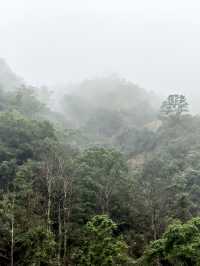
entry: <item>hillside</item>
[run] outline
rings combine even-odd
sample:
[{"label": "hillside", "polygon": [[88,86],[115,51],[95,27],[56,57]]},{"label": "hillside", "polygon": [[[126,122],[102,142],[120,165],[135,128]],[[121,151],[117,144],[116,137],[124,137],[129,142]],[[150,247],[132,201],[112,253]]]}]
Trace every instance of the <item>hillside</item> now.
[{"label": "hillside", "polygon": [[[102,78],[87,80],[76,86],[74,86],[74,90],[69,94],[66,94],[62,102],[62,112],[66,122],[66,125],[72,129],[78,129],[83,137],[83,146],[84,144],[84,140],[88,138],[92,140],[89,144],[95,143],[99,145],[119,146],[119,149],[125,150],[130,144],[131,135],[133,139],[132,145],[140,131],[148,131],[148,129],[144,129],[145,125],[156,119],[156,113],[158,109],[158,98],[153,93],[149,93],[145,90],[134,84],[118,77],[114,76]],[[124,144],[122,145],[121,141],[128,133],[128,138]],[[72,142],[77,140],[71,138]]]},{"label": "hillside", "polygon": [[[86,266],[113,265],[126,266],[130,265],[145,266],[199,265],[200,229],[200,163],[200,117],[189,114],[187,99],[181,95],[172,95],[165,99],[160,112],[155,107],[156,97],[137,86],[122,79],[111,77],[86,81],[78,85],[70,95],[64,95],[60,112],[51,111],[47,87],[42,96],[32,87],[22,86],[8,91],[2,88],[0,102],[0,265],[27,266],[37,265],[50,266]],[[175,103],[169,99],[176,99]]]},{"label": "hillside", "polygon": [[22,80],[18,77],[17,76],[11,69],[5,61],[4,59],[0,58],[0,88],[6,90],[6,91],[15,89],[21,85],[22,84]]}]

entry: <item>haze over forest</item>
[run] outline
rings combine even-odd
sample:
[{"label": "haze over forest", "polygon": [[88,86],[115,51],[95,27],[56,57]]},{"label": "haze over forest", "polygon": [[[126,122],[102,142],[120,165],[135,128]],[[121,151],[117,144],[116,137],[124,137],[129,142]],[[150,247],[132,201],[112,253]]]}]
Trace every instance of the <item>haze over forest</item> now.
[{"label": "haze over forest", "polygon": [[194,103],[194,110],[198,105],[195,99],[199,96],[200,80],[198,71],[200,59],[200,20],[199,16],[200,6],[199,1],[193,0],[191,3],[185,0],[181,1],[169,1],[165,2],[156,0],[149,1],[145,0],[139,1],[104,1],[89,0],[83,1],[78,0],[72,1],[55,0],[31,1],[20,0],[14,1],[9,0],[1,2],[0,17],[0,29],[1,35],[0,54],[9,64],[15,72],[29,83],[35,85],[48,85],[52,86],[70,82],[79,82],[85,79],[115,73],[149,90],[154,90],[158,93],[166,95],[175,90],[184,92]]},{"label": "haze over forest", "polygon": [[0,3],[0,196],[0,266],[200,266],[200,74],[200,1],[123,0],[39,0],[7,0]]}]

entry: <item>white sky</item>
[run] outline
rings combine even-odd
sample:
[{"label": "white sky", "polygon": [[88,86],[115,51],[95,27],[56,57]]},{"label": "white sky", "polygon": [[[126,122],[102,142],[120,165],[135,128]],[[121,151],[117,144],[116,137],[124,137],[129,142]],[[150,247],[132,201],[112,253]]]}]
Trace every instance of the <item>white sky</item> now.
[{"label": "white sky", "polygon": [[66,83],[70,81],[76,81],[97,75],[117,72],[122,76],[146,88],[164,92],[169,89],[183,89],[189,94],[197,95],[198,89],[200,94],[200,1],[195,0],[93,0],[0,0],[0,57],[4,58],[16,73],[32,84],[44,84],[51,85],[57,83]]}]

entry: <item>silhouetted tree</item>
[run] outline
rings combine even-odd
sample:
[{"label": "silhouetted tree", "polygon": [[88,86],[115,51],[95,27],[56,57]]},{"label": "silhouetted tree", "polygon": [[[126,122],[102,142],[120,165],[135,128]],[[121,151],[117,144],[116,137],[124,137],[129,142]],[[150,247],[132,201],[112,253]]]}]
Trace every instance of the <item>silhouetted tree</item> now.
[{"label": "silhouetted tree", "polygon": [[179,117],[181,115],[186,112],[188,112],[188,104],[187,100],[185,96],[181,94],[170,94],[167,99],[163,102],[160,109],[160,113],[161,117],[165,116],[174,115]]}]

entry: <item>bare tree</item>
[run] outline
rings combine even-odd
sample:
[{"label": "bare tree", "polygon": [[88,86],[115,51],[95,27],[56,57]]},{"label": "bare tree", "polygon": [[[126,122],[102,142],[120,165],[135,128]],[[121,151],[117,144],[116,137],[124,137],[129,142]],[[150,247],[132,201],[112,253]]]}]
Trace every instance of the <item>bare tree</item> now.
[{"label": "bare tree", "polygon": [[15,218],[14,213],[15,201],[15,197],[13,194],[11,209],[12,213],[11,214],[11,266],[15,265],[14,264],[14,226]]},{"label": "bare tree", "polygon": [[70,219],[71,215],[72,203],[73,185],[73,179],[69,176],[65,176],[63,181],[64,181],[64,219],[64,259],[65,265],[68,265],[67,259],[69,251],[67,248],[67,244],[69,237],[70,232],[69,227]]}]

